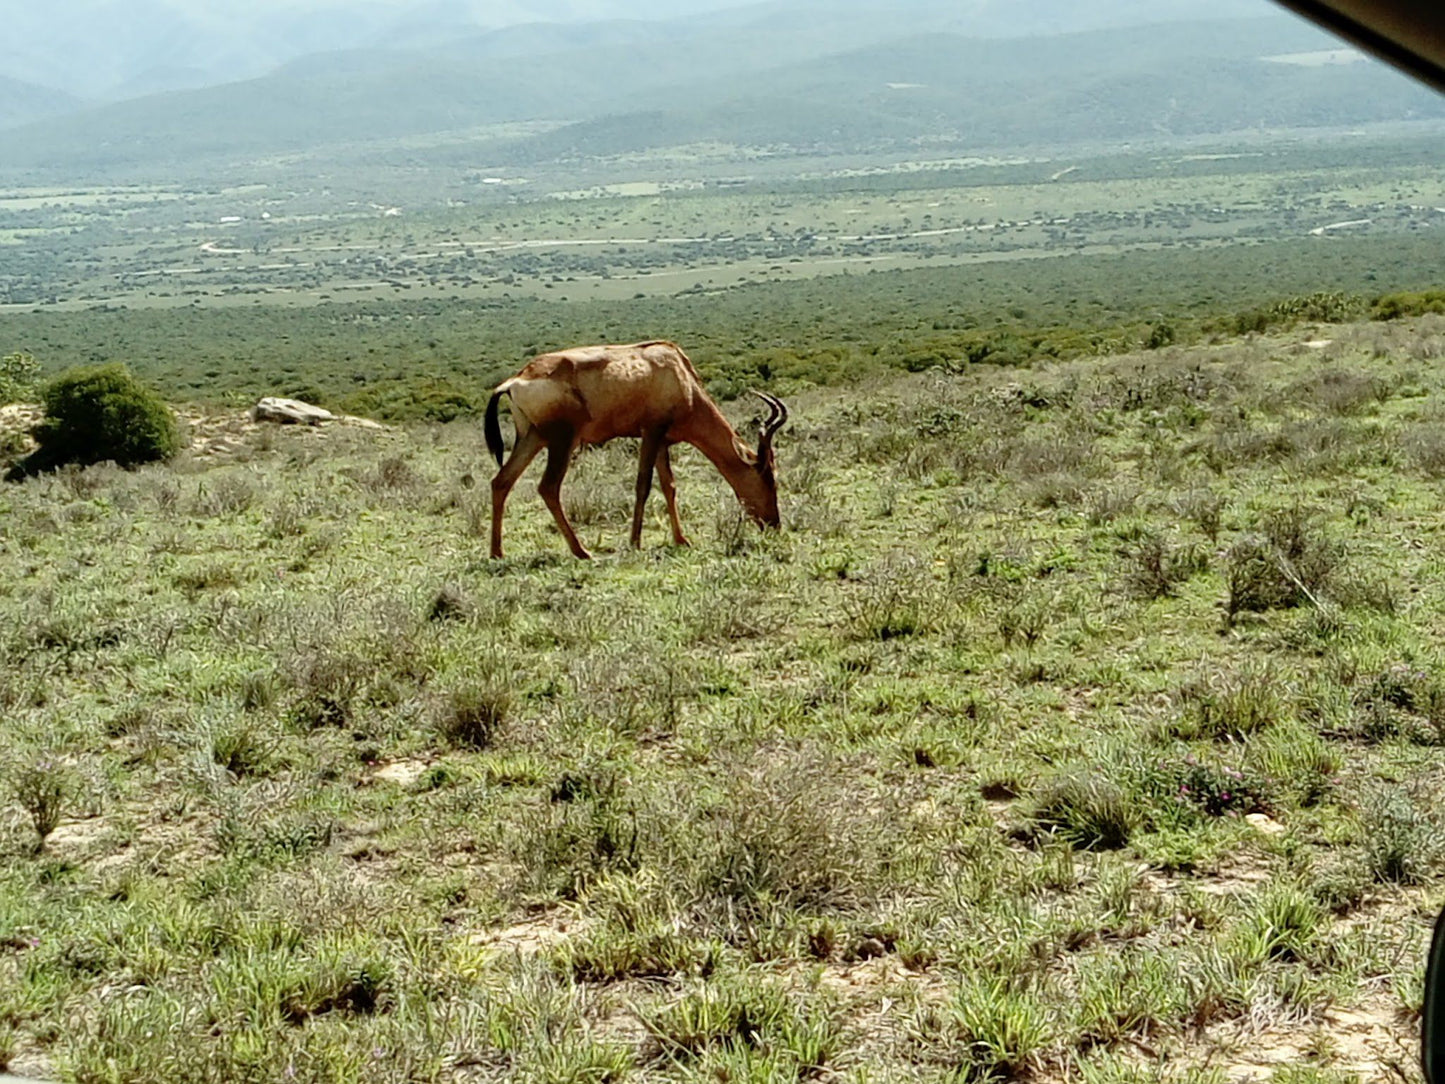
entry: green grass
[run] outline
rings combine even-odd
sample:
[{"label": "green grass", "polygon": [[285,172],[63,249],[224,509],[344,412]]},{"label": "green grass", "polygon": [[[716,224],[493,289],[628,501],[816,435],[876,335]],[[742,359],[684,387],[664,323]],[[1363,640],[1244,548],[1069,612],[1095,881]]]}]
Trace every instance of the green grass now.
[{"label": "green grass", "polygon": [[580,456],[567,495],[596,562],[570,558],[527,485],[508,508],[506,562],[484,558],[488,469],[474,423],[256,434],[228,458],[184,456],[167,466],[70,468],[0,489],[0,1055],[14,1067],[78,1080],[749,1080],[876,1079],[1057,1080],[1370,1079],[1387,1073],[1383,1054],[1334,1027],[1349,1012],[1409,1050],[1427,922],[1441,898],[1442,539],[1445,505],[1432,448],[1445,421],[1445,323],[1430,316],[1297,329],[1095,359],[877,377],[859,390],[797,389],[779,445],[785,529],[764,535],[740,524],[726,486],[697,454],[679,453],[680,501],[694,547],[673,549],[655,500],[640,553],[627,550],[632,450],[615,446]]}]

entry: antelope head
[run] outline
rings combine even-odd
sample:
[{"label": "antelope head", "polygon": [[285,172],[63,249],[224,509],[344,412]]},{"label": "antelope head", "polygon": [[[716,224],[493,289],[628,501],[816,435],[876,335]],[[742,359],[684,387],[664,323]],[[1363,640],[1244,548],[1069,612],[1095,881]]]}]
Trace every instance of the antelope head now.
[{"label": "antelope head", "polygon": [[768,405],[770,412],[769,418],[762,425],[756,452],[746,457],[752,461],[750,474],[734,485],[739,497],[750,517],[761,526],[778,527],[780,523],[773,437],[788,419],[788,410],[777,397],[754,391],[755,395]]}]

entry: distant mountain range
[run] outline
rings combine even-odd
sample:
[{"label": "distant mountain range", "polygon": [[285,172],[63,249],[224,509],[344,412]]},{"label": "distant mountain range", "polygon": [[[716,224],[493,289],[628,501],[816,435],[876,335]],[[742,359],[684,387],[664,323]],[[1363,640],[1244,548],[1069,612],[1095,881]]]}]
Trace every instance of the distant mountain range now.
[{"label": "distant mountain range", "polygon": [[628,15],[645,18],[694,15],[739,0],[300,0],[48,0],[42,3],[19,0],[4,5],[7,75],[20,81],[50,87],[93,102],[114,101],[165,90],[197,88],[258,77],[301,55],[357,49],[429,47],[465,35],[526,22],[553,24],[593,22]]},{"label": "distant mountain range", "polygon": [[[859,149],[943,142],[988,149],[1219,133],[1249,128],[1342,125],[1445,116],[1445,101],[1372,61],[1337,64],[1277,63],[1266,57],[1339,48],[1337,42],[1308,25],[1250,0],[1217,0],[1212,12],[1250,11],[1256,16],[1138,24],[1147,15],[1179,16],[1201,8],[1197,2],[943,0],[775,0],[765,3],[667,18],[517,25],[485,33],[439,34],[444,40],[420,46],[336,50],[295,57],[258,78],[83,107],[70,95],[0,80],[0,122],[27,116],[44,120],[6,130],[3,169],[79,175],[113,171],[155,174],[336,146],[411,141],[407,153],[424,161],[429,140],[496,165],[615,154],[712,141],[756,147]],[[547,122],[537,134],[502,141],[487,129],[519,122]],[[461,0],[418,24],[413,39],[435,31],[444,13],[465,14]],[[380,4],[347,10],[377,13]]]},{"label": "distant mountain range", "polygon": [[873,37],[905,28],[910,20],[974,37],[1025,37],[1201,17],[1221,18],[1257,15],[1269,10],[1264,0],[912,0],[884,10],[870,0],[426,0],[93,0],[18,1],[3,5],[8,77],[97,105],[169,90],[195,89],[264,76],[300,56],[368,49],[423,49],[512,26],[529,29],[495,37],[502,49],[557,42],[556,29],[608,21],[693,22],[696,27],[737,28],[761,22],[805,26],[854,24]]}]

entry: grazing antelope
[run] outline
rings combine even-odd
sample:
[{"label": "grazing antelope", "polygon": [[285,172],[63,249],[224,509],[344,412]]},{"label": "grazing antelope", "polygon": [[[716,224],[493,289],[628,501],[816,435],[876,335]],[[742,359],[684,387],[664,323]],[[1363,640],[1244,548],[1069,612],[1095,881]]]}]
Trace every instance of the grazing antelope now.
[{"label": "grazing antelope", "polygon": [[[688,545],[679,520],[669,446],[682,441],[696,446],[723,475],[752,519],[762,526],[780,525],[772,440],[787,418],[786,406],[774,397],[757,393],[771,408],[756,451],[744,445],[703,386],[691,362],[677,345],[663,340],[626,345],[587,346],[537,356],[516,375],[497,386],[486,408],[484,427],[487,445],[501,468],[492,483],[491,557],[501,558],[503,511],[509,492],[534,457],[545,448],[548,458],[538,491],[576,557],[590,558],[567,519],[559,491],[576,447],[601,444],[618,436],[641,437],[641,443],[631,535],[632,547],[640,547],[644,507],[656,467],[676,545]],[[503,460],[504,446],[498,419],[499,401],[509,396],[517,437],[509,459]]]}]

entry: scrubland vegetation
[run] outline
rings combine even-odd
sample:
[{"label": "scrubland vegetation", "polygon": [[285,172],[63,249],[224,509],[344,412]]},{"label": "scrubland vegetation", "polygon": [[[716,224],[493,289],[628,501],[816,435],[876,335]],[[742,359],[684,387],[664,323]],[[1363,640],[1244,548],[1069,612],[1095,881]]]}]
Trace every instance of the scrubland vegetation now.
[{"label": "scrubland vegetation", "polygon": [[1414,1037],[1427,924],[1441,902],[1445,666],[1439,548],[1445,501],[1445,321],[1421,293],[1372,322],[1367,302],[1314,299],[1241,325],[1099,357],[872,372],[845,389],[792,384],[792,423],[778,438],[785,529],[758,534],[699,455],[678,455],[680,500],[694,548],[672,549],[655,497],[640,553],[625,549],[634,454],[624,443],[581,455],[564,496],[596,562],[572,561],[527,486],[508,509],[508,561],[485,560],[488,465],[475,422],[252,433],[220,456],[183,455],[161,466],[65,468],[0,490],[0,854],[0,1063],[77,1081],[804,1080],[1342,1081],[1415,1078]]},{"label": "scrubland vegetation", "polygon": [[[0,1072],[75,1082],[543,1082],[1030,1081],[1049,1084],[1412,1082],[1427,926],[1445,898],[1445,585],[1445,300],[1440,281],[1440,101],[1372,65],[1297,63],[1330,40],[1271,19],[1113,28],[1109,5],[1054,6],[1044,21],[1082,34],[1006,42],[961,39],[959,4],[818,5],[815,19],[763,4],[728,19],[547,27],[296,62],[267,79],[99,106],[35,102],[37,125],[8,129],[0,192],[0,464],[19,479],[0,485]],[[486,559],[491,465],[475,418],[495,382],[543,349],[658,337],[677,340],[747,436],[751,387],[787,397],[793,421],[777,437],[784,529],[760,534],[699,454],[676,455],[689,550],[673,548],[655,495],[640,552],[628,550],[635,447],[581,453],[563,495],[595,562],[572,560],[528,481],[509,503],[506,562]],[[392,424],[260,429],[240,411],[275,393]],[[1042,31],[1019,5],[973,5],[969,18]],[[619,80],[598,53],[649,57]]]}]

